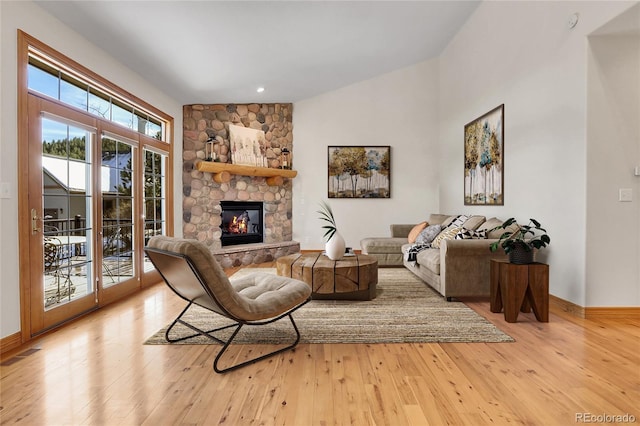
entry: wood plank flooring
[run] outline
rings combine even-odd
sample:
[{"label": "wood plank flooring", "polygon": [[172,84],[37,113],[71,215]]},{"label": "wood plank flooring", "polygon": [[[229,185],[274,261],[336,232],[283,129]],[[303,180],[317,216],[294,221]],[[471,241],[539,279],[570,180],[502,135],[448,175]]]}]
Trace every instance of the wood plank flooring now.
[{"label": "wood plank flooring", "polygon": [[[212,363],[217,346],[144,346],[143,341],[175,317],[184,305],[165,285],[157,285],[69,324],[3,357],[4,365],[0,369],[0,423],[36,425],[297,425],[565,425],[579,423],[577,416],[631,416],[640,424],[640,323],[639,319],[585,320],[552,309],[549,323],[537,322],[533,314],[520,314],[517,323],[505,323],[503,315],[489,312],[489,300],[467,300],[467,304],[516,339],[516,343],[331,345],[299,345],[295,350],[222,376],[213,372]],[[231,352],[240,360],[265,347],[243,345]],[[258,267],[275,267],[272,262]]]}]

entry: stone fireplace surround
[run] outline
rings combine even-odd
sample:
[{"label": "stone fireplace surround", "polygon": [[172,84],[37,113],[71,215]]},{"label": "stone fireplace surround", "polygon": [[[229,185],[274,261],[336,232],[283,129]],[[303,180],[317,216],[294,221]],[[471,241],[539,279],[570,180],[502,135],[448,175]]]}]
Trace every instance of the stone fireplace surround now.
[{"label": "stone fireplace surround", "polygon": [[[271,261],[286,255],[299,252],[300,244],[292,240],[292,179],[284,179],[282,186],[268,186],[264,177],[233,175],[228,183],[216,183],[211,173],[198,171],[194,164],[205,159],[205,143],[212,136],[220,142],[218,154],[222,162],[226,162],[229,157],[229,124],[264,130],[267,143],[266,152],[270,167],[278,168],[281,149],[285,147],[293,154],[292,104],[221,104],[205,105],[200,104],[183,106],[183,234],[185,238],[195,239],[206,244],[223,267],[227,268]],[[260,201],[264,203],[264,243],[249,244],[221,247],[221,208],[219,202],[223,201]]]}]

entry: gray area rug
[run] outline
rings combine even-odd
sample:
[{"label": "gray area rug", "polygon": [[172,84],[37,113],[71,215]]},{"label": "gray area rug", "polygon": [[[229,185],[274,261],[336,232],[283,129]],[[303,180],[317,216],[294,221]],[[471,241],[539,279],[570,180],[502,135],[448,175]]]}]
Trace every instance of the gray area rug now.
[{"label": "gray area rug", "polygon": [[[351,301],[313,300],[293,314],[301,334],[300,343],[396,343],[460,342],[464,343],[481,342],[514,342],[512,338],[461,302],[446,302],[444,298],[404,268],[380,268],[376,299],[369,301]],[[277,344],[289,342],[295,334],[288,319],[283,319],[273,324],[256,327],[244,327],[234,342],[240,344]],[[203,329],[208,330],[231,323],[228,319],[194,305],[184,317],[187,321]],[[144,344],[169,344],[164,337],[166,326],[148,339]],[[216,344],[213,340],[200,336],[174,344]],[[172,331],[172,338],[192,334],[191,330],[178,324]],[[262,272],[275,273],[275,268],[247,268],[237,272],[235,276],[258,271]]]}]

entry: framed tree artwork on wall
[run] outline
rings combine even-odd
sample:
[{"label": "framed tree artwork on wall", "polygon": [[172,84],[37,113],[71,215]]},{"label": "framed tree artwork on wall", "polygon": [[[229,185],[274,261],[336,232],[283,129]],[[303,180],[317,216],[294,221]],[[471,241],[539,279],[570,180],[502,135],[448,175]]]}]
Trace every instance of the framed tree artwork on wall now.
[{"label": "framed tree artwork on wall", "polygon": [[328,198],[390,198],[390,146],[328,146]]},{"label": "framed tree artwork on wall", "polygon": [[464,126],[464,205],[504,205],[504,194],[503,190],[504,180],[504,103]]}]

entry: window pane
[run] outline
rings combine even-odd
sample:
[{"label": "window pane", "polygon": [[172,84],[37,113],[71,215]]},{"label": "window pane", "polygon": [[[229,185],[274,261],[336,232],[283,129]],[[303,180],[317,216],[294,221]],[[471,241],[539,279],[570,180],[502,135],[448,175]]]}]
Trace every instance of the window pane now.
[{"label": "window pane", "polygon": [[147,124],[146,133],[149,136],[155,138],[159,140],[163,140],[162,135],[162,128],[161,123],[157,121],[150,118]]},{"label": "window pane", "polygon": [[81,129],[70,128],[69,141],[69,157],[73,159],[80,160],[87,163],[91,163],[91,160],[87,146],[86,136],[87,132]]},{"label": "window pane", "polygon": [[[134,200],[132,196],[134,183],[133,156],[135,152],[133,147],[118,140],[102,137],[103,213],[103,228],[104,232],[103,251],[104,255],[103,286],[108,287],[129,279],[134,275],[134,229],[133,212]],[[104,186],[104,180],[110,183]]]},{"label": "window pane", "polygon": [[117,201],[117,205],[118,207],[116,217],[122,222],[131,223],[133,218],[132,203],[132,198],[126,197],[119,197]]},{"label": "window pane", "polygon": [[148,119],[147,121],[147,116],[146,114],[136,110],[134,113],[134,129],[138,132],[144,134],[146,134],[146,130]]},{"label": "window pane", "polygon": [[59,81],[57,73],[53,74],[37,67],[29,63],[28,70],[28,85],[29,89],[42,93],[55,99],[59,98],[58,94]]},{"label": "window pane", "polygon": [[67,146],[68,128],[65,124],[53,121],[43,117],[41,124],[42,128],[43,148],[43,155],[50,157],[60,157],[67,158]]},{"label": "window pane", "polygon": [[89,97],[88,110],[90,113],[103,118],[109,120],[111,119],[110,114],[110,109],[111,103],[109,97],[99,92],[94,89],[90,89],[89,93]]},{"label": "window pane", "polygon": [[165,223],[164,221],[166,208],[166,203],[164,197],[165,188],[164,187],[165,182],[162,173],[167,160],[167,156],[146,150],[145,151],[145,198],[144,202],[145,214],[145,242],[154,235],[160,235],[165,233]]},{"label": "window pane", "polygon": [[60,84],[60,100],[63,102],[81,109],[87,112],[87,87],[81,87],[79,82],[72,79],[65,75],[63,75]]},{"label": "window pane", "polygon": [[153,152],[145,150],[145,156],[144,163],[145,173],[153,173]]},{"label": "window pane", "polygon": [[115,122],[128,128],[133,129],[133,116],[132,109],[128,110],[114,103],[111,105],[112,115],[111,121]]}]

